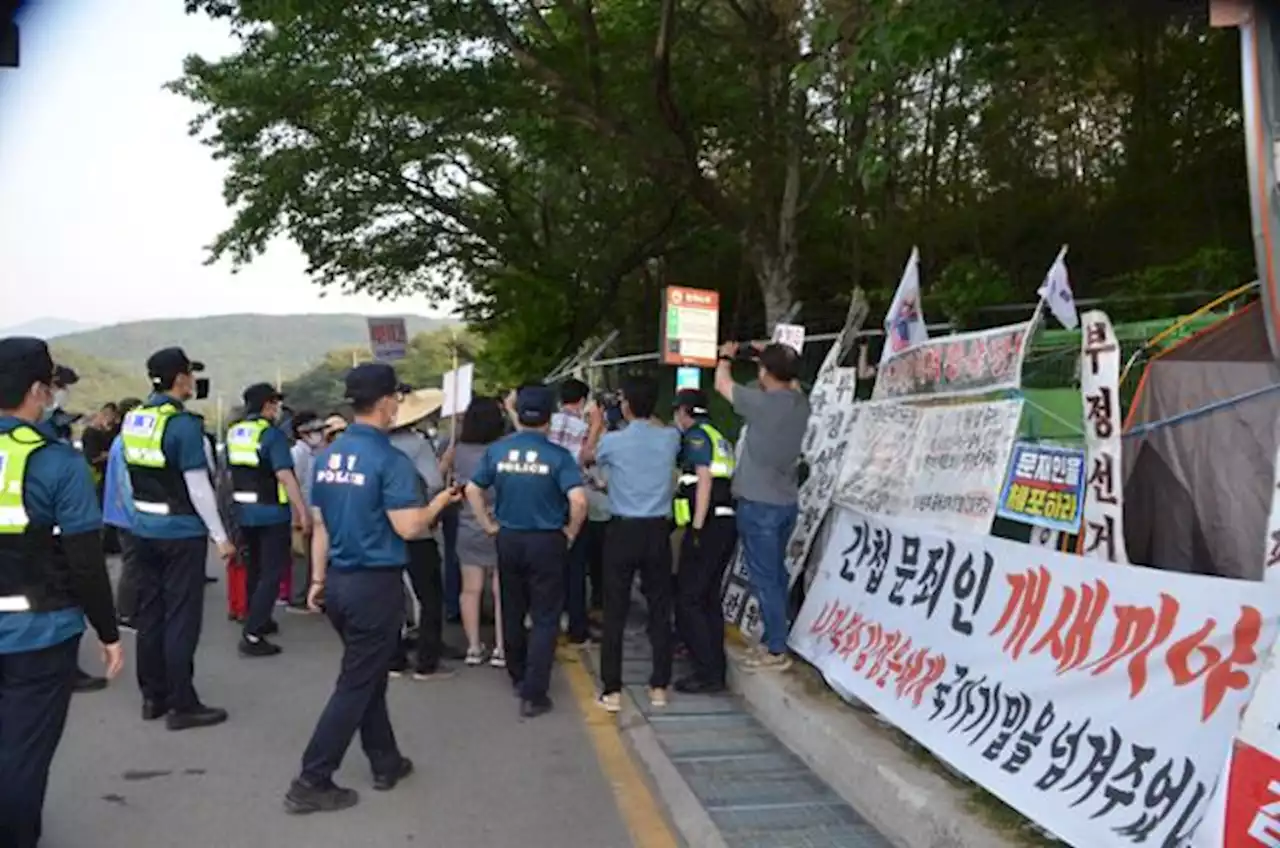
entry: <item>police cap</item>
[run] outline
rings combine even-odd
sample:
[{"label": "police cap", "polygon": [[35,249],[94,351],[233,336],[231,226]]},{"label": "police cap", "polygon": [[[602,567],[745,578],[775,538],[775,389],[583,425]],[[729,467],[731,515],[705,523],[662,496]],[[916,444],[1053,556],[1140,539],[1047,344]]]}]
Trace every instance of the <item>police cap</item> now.
[{"label": "police cap", "polygon": [[549,422],[555,407],[555,395],[552,389],[542,384],[534,384],[521,387],[517,392],[516,405],[517,416],[522,425],[532,427],[541,427]]},{"label": "police cap", "polygon": [[376,362],[358,365],[347,374],[345,385],[345,397],[352,404],[370,404],[388,396],[407,393],[413,389],[400,381],[393,367],[385,363]]},{"label": "police cap", "polygon": [[268,383],[257,383],[246,388],[243,394],[245,408],[254,412],[262,410],[268,403],[285,399],[285,395]]},{"label": "police cap", "polygon": [[708,416],[708,397],[702,390],[689,388],[678,391],[674,400],[673,407],[677,409],[683,409],[693,416]]},{"label": "police cap", "polygon": [[10,402],[20,403],[29,388],[37,382],[53,386],[58,366],[54,363],[46,341],[31,337],[7,337],[0,340],[0,393]]},{"label": "police cap", "polygon": [[205,371],[204,363],[190,359],[181,347],[168,347],[155,352],[148,359],[146,363],[148,374],[154,385],[169,385],[180,375],[197,373]]}]

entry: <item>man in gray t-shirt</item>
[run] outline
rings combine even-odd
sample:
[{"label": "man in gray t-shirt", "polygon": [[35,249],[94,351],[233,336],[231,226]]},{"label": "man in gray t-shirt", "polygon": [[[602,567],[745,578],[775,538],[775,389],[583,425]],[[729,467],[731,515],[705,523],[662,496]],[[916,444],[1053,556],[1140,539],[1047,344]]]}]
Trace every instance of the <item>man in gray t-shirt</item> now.
[{"label": "man in gray t-shirt", "polygon": [[732,378],[732,364],[739,348],[735,342],[722,346],[715,378],[715,390],[730,401],[746,423],[742,454],[733,479],[738,533],[752,586],[758,600],[764,627],[763,644],[766,649],[752,655],[747,662],[749,668],[783,670],[792,664],[787,651],[787,603],[789,580],[785,562],[785,550],[798,516],[798,465],[810,411],[808,399],[795,386],[800,361],[794,350],[782,344],[771,344],[760,350],[758,360],[759,389],[736,384]]}]

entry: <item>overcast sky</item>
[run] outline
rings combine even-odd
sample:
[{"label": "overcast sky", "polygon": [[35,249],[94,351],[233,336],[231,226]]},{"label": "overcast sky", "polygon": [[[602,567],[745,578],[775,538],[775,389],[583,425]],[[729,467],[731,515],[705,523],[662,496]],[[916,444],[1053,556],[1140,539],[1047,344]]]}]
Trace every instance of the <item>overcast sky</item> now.
[{"label": "overcast sky", "polygon": [[184,16],[181,0],[29,0],[21,14],[21,68],[0,70],[0,289],[4,294],[3,327],[47,316],[101,324],[156,317],[184,317],[252,311],[268,313],[341,312],[439,314],[421,297],[389,303],[335,293],[326,296],[305,278],[303,258],[291,242],[280,240],[250,267],[233,276],[228,265],[203,266],[203,246],[231,221],[220,194],[224,169],[185,128],[195,108],[160,87],[180,74],[182,59],[192,51],[214,59],[235,47],[225,28],[201,16]]}]

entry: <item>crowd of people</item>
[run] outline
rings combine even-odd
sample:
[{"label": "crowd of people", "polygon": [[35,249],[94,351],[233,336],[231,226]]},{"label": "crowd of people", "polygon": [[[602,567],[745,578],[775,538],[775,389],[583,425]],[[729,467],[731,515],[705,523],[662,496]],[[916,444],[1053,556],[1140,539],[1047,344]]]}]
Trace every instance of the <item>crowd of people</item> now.
[{"label": "crowd of people", "polygon": [[[659,709],[676,693],[713,694],[724,690],[726,667],[719,587],[740,542],[764,620],[764,638],[746,660],[747,671],[786,669],[787,582],[783,553],[797,514],[798,464],[809,404],[797,385],[798,356],[787,346],[722,347],[714,385],[747,424],[738,448],[712,424],[706,392],[678,391],[667,423],[653,378],[627,377],[616,394],[597,397],[577,378],[552,387],[532,382],[501,397],[476,396],[446,440],[436,430],[436,410],[382,362],[355,366],[345,380],[350,416],[289,410],[279,389],[264,383],[245,388],[242,415],[228,427],[222,448],[187,404],[209,394],[203,366],[177,347],[157,351],[145,363],[153,394],[104,407],[87,425],[76,453],[63,407],[75,374],[56,365],[43,341],[12,337],[0,343],[0,845],[37,844],[45,789],[73,690],[106,685],[78,670],[78,646],[87,621],[99,638],[108,679],[124,667],[120,630],[133,630],[142,718],[178,731],[221,724],[229,713],[205,703],[195,689],[194,653],[201,634],[209,544],[227,565],[228,616],[241,623],[238,652],[248,660],[280,655],[278,609],[326,615],[343,643],[339,675],[284,802],[293,814],[342,809],[358,802],[357,792],[333,784],[332,776],[358,731],[379,791],[392,789],[414,769],[396,743],[385,700],[388,677],[438,680],[456,673],[450,662],[505,669],[525,719],[553,709],[549,691],[556,645],[600,642],[601,708],[615,714],[622,709],[622,641],[638,574],[653,657],[647,698]],[[758,363],[757,386],[735,384],[731,367],[745,355]],[[105,552],[120,552],[123,565],[114,594],[105,568]],[[443,637],[446,620],[459,621],[466,646],[453,647]],[[686,652],[693,672],[673,682],[673,658]],[[486,594],[495,613],[490,645],[482,625]],[[406,602],[406,575],[416,604]]]}]

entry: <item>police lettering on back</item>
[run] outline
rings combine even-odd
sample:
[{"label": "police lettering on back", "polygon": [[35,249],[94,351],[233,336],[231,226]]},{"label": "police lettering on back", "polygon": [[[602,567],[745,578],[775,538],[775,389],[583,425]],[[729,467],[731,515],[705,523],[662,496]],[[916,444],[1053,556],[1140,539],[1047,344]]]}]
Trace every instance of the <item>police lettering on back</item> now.
[{"label": "police lettering on back", "polygon": [[522,458],[520,450],[510,450],[506,459],[497,463],[497,472],[504,474],[533,475],[547,476],[551,473],[550,465],[539,461],[539,453],[535,450],[525,451]]},{"label": "police lettering on back", "polygon": [[334,452],[329,456],[325,467],[317,470],[315,479],[317,483],[345,485],[364,486],[366,482],[366,477],[364,473],[356,471],[358,457],[353,454],[343,454]]}]

